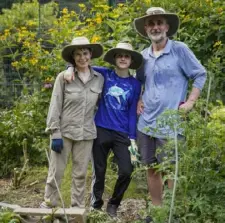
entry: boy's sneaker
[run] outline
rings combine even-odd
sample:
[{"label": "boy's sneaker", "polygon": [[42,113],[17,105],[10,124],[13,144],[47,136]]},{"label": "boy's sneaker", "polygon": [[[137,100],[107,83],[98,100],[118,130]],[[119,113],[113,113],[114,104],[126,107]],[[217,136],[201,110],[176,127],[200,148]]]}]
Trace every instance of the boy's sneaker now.
[{"label": "boy's sneaker", "polygon": [[146,217],[144,222],[147,223],[153,223],[153,219],[149,216]]},{"label": "boy's sneaker", "polygon": [[153,223],[153,219],[149,216],[144,217],[146,218],[141,218],[141,217],[138,213],[138,219],[137,220],[141,221],[143,223]]},{"label": "boy's sneaker", "polygon": [[116,205],[111,204],[107,204],[106,212],[107,212],[109,216],[113,218],[116,217],[117,217],[117,212],[118,206]]},{"label": "boy's sneaker", "polygon": [[42,208],[47,209],[51,209],[52,207],[48,205],[44,200],[40,205],[39,207]]}]

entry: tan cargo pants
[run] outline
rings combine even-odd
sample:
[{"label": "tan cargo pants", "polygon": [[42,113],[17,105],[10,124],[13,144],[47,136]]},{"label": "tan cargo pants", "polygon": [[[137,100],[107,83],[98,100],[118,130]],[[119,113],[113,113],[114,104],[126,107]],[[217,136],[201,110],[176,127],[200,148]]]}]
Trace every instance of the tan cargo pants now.
[{"label": "tan cargo pants", "polygon": [[63,141],[64,145],[62,152],[59,154],[51,150],[49,171],[48,174],[44,198],[46,202],[50,202],[51,206],[58,206],[59,197],[57,189],[55,183],[54,176],[56,180],[59,187],[61,183],[68,160],[71,151],[72,154],[72,179],[71,202],[71,206],[76,207],[85,207],[85,190],[86,174],[92,150],[93,140],[74,141],[70,139],[63,137]]}]

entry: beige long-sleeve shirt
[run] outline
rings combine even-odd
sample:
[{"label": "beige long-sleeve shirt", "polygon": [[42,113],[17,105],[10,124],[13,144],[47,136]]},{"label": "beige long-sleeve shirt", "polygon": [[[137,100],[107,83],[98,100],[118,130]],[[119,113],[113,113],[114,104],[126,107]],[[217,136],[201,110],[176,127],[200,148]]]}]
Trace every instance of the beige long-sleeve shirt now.
[{"label": "beige long-sleeve shirt", "polygon": [[91,68],[91,74],[89,80],[84,84],[75,71],[75,80],[70,83],[65,83],[63,73],[64,75],[64,71],[59,74],[56,79],[53,90],[47,119],[47,125],[46,132],[50,132],[52,139],[56,138],[60,138],[63,136],[73,140],[88,140],[96,138],[96,128],[94,122],[94,115],[96,108],[98,99],[102,91],[104,80],[101,74],[97,72]]}]

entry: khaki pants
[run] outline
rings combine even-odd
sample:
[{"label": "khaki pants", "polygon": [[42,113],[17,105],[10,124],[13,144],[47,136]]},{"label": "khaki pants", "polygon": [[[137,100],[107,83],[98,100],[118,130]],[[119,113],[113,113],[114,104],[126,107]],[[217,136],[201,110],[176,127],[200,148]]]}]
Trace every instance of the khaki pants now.
[{"label": "khaki pants", "polygon": [[56,180],[59,187],[61,183],[67,163],[70,152],[72,152],[72,179],[71,202],[71,206],[85,207],[85,190],[86,174],[92,150],[93,140],[76,141],[63,137],[63,141],[64,145],[62,152],[59,154],[51,150],[50,163],[47,181],[45,189],[45,193],[44,197],[45,201],[49,202],[53,206],[58,206],[59,197],[57,189],[55,183],[54,176]]}]

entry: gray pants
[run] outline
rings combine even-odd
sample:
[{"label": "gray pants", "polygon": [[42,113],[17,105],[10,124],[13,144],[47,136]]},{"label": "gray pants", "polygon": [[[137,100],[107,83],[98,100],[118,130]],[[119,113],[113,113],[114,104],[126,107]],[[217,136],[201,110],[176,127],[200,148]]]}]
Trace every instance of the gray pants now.
[{"label": "gray pants", "polygon": [[88,165],[91,155],[93,140],[74,141],[70,139],[63,137],[63,141],[64,145],[62,152],[59,154],[51,150],[50,163],[47,181],[45,189],[45,193],[44,197],[45,201],[49,202],[53,206],[58,206],[59,197],[56,186],[54,180],[54,176],[56,180],[59,187],[61,183],[68,160],[71,151],[72,153],[72,179],[71,202],[71,206],[81,207],[85,207],[85,188],[86,176]]}]

